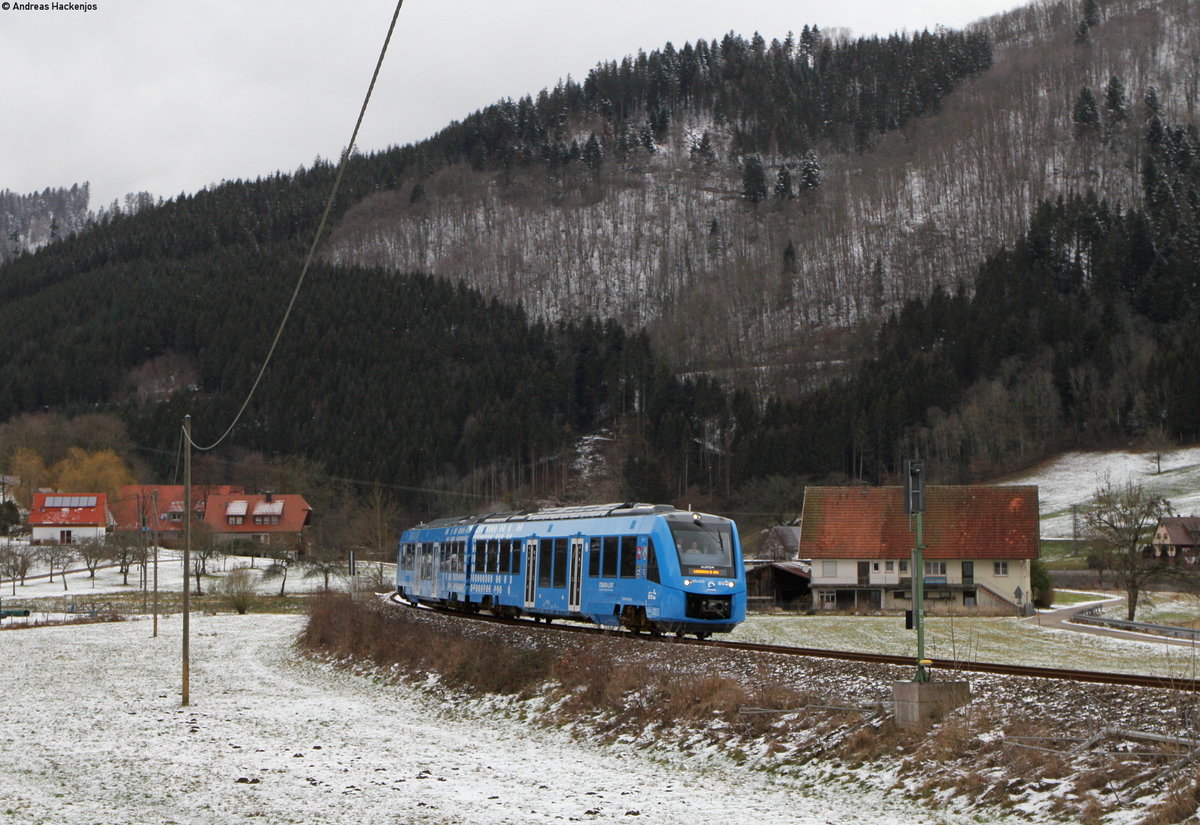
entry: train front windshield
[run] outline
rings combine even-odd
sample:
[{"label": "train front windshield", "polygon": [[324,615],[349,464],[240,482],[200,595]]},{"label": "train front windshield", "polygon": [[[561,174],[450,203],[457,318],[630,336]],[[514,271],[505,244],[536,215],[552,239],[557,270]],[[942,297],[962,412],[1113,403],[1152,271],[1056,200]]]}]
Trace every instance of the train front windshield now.
[{"label": "train front windshield", "polygon": [[734,577],[734,557],[732,529],[728,523],[681,522],[668,521],[683,575]]}]

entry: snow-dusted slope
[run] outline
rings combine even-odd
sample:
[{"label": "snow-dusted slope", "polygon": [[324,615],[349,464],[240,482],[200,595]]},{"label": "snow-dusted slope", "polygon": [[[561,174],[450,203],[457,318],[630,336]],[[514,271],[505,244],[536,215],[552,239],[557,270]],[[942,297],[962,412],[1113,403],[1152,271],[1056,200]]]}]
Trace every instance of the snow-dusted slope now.
[{"label": "snow-dusted slope", "polygon": [[[1197,95],[1194,43],[1200,35],[1200,0],[1109,0],[1089,46],[1075,45],[1078,3],[1040,2],[977,24],[993,34],[995,66],[947,96],[941,112],[881,138],[867,154],[843,154],[819,147],[824,186],[786,203],[773,198],[754,207],[741,200],[741,170],[727,136],[704,114],[674,123],[670,137],[632,170],[608,161],[598,182],[584,174],[552,180],[541,166],[506,177],[448,168],[423,181],[424,197],[411,203],[410,188],[374,196],[349,213],[333,238],[330,255],[335,261],[434,272],[524,305],[537,317],[552,318],[590,313],[653,326],[660,348],[677,362],[707,369],[732,363],[783,364],[823,357],[817,347],[830,333],[891,308],[904,298],[972,275],[985,255],[1021,234],[1037,201],[1092,188],[1112,203],[1129,206],[1139,200],[1138,155],[1142,94],[1155,85],[1169,121],[1193,116]],[[1133,114],[1127,127],[1092,143],[1076,141],[1071,116],[1075,96],[1087,85],[1102,99],[1104,86],[1114,74],[1123,81]],[[713,131],[721,163],[707,171],[691,165],[688,147],[703,130]],[[781,164],[797,158],[764,157],[770,181]],[[597,124],[575,124],[583,138]]]},{"label": "snow-dusted slope", "polygon": [[1142,485],[1153,494],[1166,498],[1179,515],[1200,515],[1200,446],[1183,449],[1164,451],[1161,455],[1151,452],[1073,452],[1064,454],[1028,473],[1005,479],[1004,484],[1034,484],[1039,486],[1039,498],[1042,517],[1041,532],[1044,539],[1071,538],[1075,535],[1076,523],[1075,513],[1078,513],[1078,529],[1082,531],[1082,513],[1093,493],[1106,477],[1117,483],[1123,483],[1128,480]]},{"label": "snow-dusted slope", "polygon": [[704,821],[752,825],[964,823],[977,820],[951,811],[930,813],[888,791],[886,779],[853,784],[814,777],[795,779],[737,771],[729,761],[694,759],[688,764],[654,760],[630,746],[603,748],[572,740],[565,732],[537,729],[488,713],[486,702],[465,711],[438,704],[415,691],[298,659],[290,643],[304,619],[290,615],[197,616],[193,618],[191,708],[179,707],[179,637],[176,618],[157,639],[150,638],[148,621],[0,633],[0,747],[0,821],[10,825],[124,823],[361,825],[367,823],[462,825],[533,825],[574,821],[601,823],[682,823]]}]

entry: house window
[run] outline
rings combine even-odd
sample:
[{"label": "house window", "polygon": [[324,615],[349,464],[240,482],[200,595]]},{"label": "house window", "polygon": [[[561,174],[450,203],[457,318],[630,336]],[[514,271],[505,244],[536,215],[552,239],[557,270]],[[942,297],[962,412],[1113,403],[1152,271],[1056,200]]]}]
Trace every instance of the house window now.
[{"label": "house window", "polygon": [[872,564],[872,568],[873,572],[877,573],[880,572],[880,563],[878,562],[873,562]]},{"label": "house window", "polygon": [[232,515],[227,517],[228,524],[233,526],[240,525],[244,524],[244,516],[234,516]]},{"label": "house window", "polygon": [[1004,576],[1008,576],[1009,574],[1007,561],[996,561],[994,564],[994,575],[998,577]]},{"label": "house window", "polygon": [[925,561],[925,576],[946,576],[947,572],[947,565],[945,561]]},{"label": "house window", "polygon": [[832,607],[836,606],[836,591],[828,590],[823,590],[818,592],[820,593],[820,604],[824,607]]},{"label": "house window", "polygon": [[902,560],[899,563],[899,574],[908,574],[908,561]]},{"label": "house window", "polygon": [[891,573],[894,572],[895,566],[895,562],[890,560],[885,562],[885,572]]},{"label": "house window", "polygon": [[279,515],[254,515],[254,523],[257,525],[275,525],[279,524]]},{"label": "house window", "polygon": [[838,566],[836,561],[822,561],[822,576],[828,578],[836,577],[837,573],[837,568]]},{"label": "house window", "polygon": [[73,540],[73,535],[71,530],[60,530],[60,535],[59,542],[62,544],[71,544]]}]

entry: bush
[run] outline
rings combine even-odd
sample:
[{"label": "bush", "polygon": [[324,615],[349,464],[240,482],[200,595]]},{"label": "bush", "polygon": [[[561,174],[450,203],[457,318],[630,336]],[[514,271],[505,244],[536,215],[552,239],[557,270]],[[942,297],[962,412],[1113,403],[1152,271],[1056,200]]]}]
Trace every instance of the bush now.
[{"label": "bush", "polygon": [[235,568],[228,573],[221,584],[221,592],[233,609],[240,615],[244,615],[255,599],[255,586],[258,576],[254,570],[244,566]]},{"label": "bush", "polygon": [[1055,593],[1054,583],[1051,575],[1044,562],[1039,559],[1032,559],[1030,572],[1034,606],[1040,608],[1048,608],[1052,606]]}]

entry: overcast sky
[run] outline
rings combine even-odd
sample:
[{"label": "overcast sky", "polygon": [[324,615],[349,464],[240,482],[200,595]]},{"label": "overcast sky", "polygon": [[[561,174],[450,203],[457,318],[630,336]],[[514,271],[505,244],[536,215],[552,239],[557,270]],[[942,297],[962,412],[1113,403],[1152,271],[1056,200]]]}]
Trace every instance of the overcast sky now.
[{"label": "overcast sky", "polygon": [[[225,179],[250,178],[310,163],[317,156],[336,158],[349,136],[394,7],[394,0],[250,0],[246,3],[191,0],[91,0],[92,10],[17,10],[14,0],[0,3],[0,120],[4,123],[0,187],[23,193],[90,180],[93,209],[135,190],[168,197]],[[451,121],[502,98],[537,92],[569,74],[580,80],[595,63],[662,46],[718,37],[731,30],[748,37],[757,30],[769,41],[808,25],[849,29],[857,35],[947,26],[953,28],[1022,4],[1013,0],[844,0],[838,4],[809,0],[511,0],[406,0],[358,145],[366,151],[423,139]]]}]

